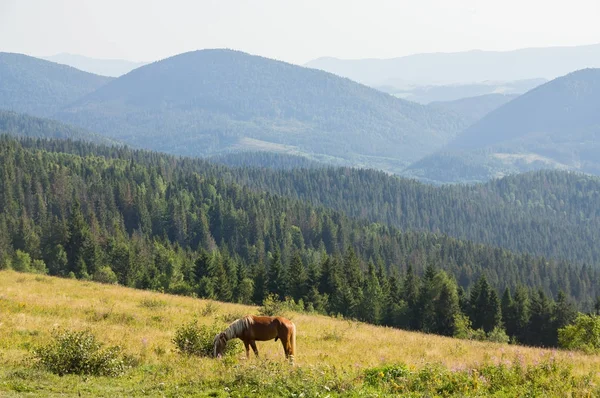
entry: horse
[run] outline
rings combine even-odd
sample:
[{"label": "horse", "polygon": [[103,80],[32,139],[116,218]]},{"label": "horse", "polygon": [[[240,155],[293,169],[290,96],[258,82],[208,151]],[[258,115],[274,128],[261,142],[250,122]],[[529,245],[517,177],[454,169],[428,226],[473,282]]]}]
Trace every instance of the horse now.
[{"label": "horse", "polygon": [[224,331],[216,335],[214,341],[214,357],[220,358],[228,340],[239,338],[244,344],[246,352],[246,357],[249,358],[249,347],[251,346],[256,356],[258,357],[258,352],[255,341],[280,340],[283,346],[286,359],[289,359],[293,364],[296,347],[296,328],[294,323],[287,319],[282,317],[260,316],[248,315],[231,323]]}]

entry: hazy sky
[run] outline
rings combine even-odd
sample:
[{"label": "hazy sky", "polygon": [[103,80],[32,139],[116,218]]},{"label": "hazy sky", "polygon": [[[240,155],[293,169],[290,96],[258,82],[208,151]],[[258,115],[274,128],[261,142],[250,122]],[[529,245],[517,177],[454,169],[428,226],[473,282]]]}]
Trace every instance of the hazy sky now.
[{"label": "hazy sky", "polygon": [[591,44],[600,42],[600,0],[371,0],[367,1],[339,0],[252,0],[159,1],[103,0],[93,1],[71,0],[0,0],[0,51],[18,52],[38,56],[67,52],[100,58],[122,58],[137,61],[150,61],[187,51],[205,48],[231,48],[299,64],[321,56],[333,56],[343,58],[388,58],[423,52],[446,52],[476,49],[507,50],[521,47]]}]

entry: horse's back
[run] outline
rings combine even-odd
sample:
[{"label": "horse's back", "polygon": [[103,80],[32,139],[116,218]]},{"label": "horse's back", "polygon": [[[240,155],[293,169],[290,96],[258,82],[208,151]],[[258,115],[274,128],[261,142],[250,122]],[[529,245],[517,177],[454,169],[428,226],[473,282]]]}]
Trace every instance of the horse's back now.
[{"label": "horse's back", "polygon": [[281,317],[261,316],[253,316],[252,333],[252,338],[255,340],[269,340],[274,339],[277,337],[281,337],[281,333],[284,333],[288,330],[293,327],[291,322],[285,318]]}]

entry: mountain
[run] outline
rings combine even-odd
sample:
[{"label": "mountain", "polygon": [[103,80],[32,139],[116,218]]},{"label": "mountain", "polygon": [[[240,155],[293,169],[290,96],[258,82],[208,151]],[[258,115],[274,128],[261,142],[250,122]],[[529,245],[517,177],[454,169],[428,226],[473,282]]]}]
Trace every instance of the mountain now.
[{"label": "mountain", "polygon": [[118,144],[117,142],[105,137],[88,131],[82,128],[68,125],[53,120],[35,117],[10,111],[6,111],[0,110],[0,134],[6,134],[15,136],[37,138],[60,139],[82,140],[99,144],[112,145]]},{"label": "mountain", "polygon": [[508,102],[518,97],[516,94],[507,95],[503,94],[489,94],[479,96],[462,98],[457,100],[449,101],[440,101],[429,103],[433,107],[454,112],[460,115],[465,121],[469,125],[479,120],[484,116]]},{"label": "mountain", "polygon": [[439,148],[465,126],[464,122],[452,113],[405,101],[331,74],[230,50],[201,50],[182,54],[141,67],[113,81],[62,110],[56,117],[63,121],[82,126],[133,145],[176,154],[198,156],[230,151],[257,150],[314,156],[361,166],[365,165],[390,170],[399,170],[415,160]]},{"label": "mountain", "polygon": [[552,79],[582,68],[600,67],[600,44],[566,47],[528,48],[511,51],[472,51],[464,52],[419,54],[389,59],[369,59],[345,60],[328,57],[318,59],[308,62],[306,66],[327,71],[372,86],[392,85],[397,87],[408,84],[433,85],[459,84],[490,81],[512,81],[539,78]]},{"label": "mountain", "polygon": [[135,69],[148,63],[144,62],[136,62],[118,59],[101,59],[91,58],[75,54],[63,53],[41,58],[49,61],[74,67],[80,70],[103,76],[118,77],[127,73],[134,69]]},{"label": "mountain", "polygon": [[20,54],[10,53],[0,53],[0,109],[10,110],[38,116],[50,116],[64,106],[92,92],[112,80],[108,77],[100,76],[81,71],[71,67]]},{"label": "mountain", "polygon": [[400,98],[424,104],[429,104],[437,102],[447,102],[467,98],[484,96],[485,95],[520,95],[548,81],[544,79],[530,79],[510,82],[490,82],[463,84],[443,85],[429,85],[425,86],[413,85],[408,85],[399,87],[391,86],[375,86],[376,89],[386,92]]},{"label": "mountain", "polygon": [[445,182],[471,180],[483,180],[512,173],[545,168],[576,170],[593,174],[600,174],[600,69],[585,69],[567,75],[547,83],[511,101],[492,112],[468,128],[442,150],[415,163],[406,170],[407,174],[426,179]]}]

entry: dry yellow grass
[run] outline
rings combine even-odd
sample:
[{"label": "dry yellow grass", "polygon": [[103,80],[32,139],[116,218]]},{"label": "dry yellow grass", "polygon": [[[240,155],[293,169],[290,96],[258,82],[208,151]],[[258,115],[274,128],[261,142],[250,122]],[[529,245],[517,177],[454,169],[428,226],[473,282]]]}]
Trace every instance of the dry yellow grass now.
[{"label": "dry yellow grass", "polygon": [[[205,314],[209,301],[87,282],[5,271],[0,273],[0,369],[18,369],[27,365],[31,347],[48,341],[54,328],[82,329],[89,328],[106,344],[123,346],[126,352],[137,357],[148,367],[170,369],[160,376],[160,372],[151,372],[155,385],[175,379],[182,383],[195,381],[198,377],[218,376],[223,366],[222,362],[207,358],[186,358],[177,353],[171,341],[177,327],[195,318],[201,323],[212,323],[215,318],[257,312],[257,307],[213,302],[216,312]],[[512,360],[518,355],[527,363],[538,362],[542,356],[551,354],[551,350],[461,340],[374,326],[316,315],[291,314],[298,331],[296,360],[298,366],[327,365],[358,374],[363,368],[401,362],[417,367],[430,363],[440,363],[452,368],[475,366],[479,363]],[[600,357],[560,351],[553,355],[575,365],[574,373],[581,374],[600,371]],[[283,361],[283,351],[279,342],[258,342],[258,348],[262,357]],[[137,372],[132,378],[145,382],[143,372]]]}]

